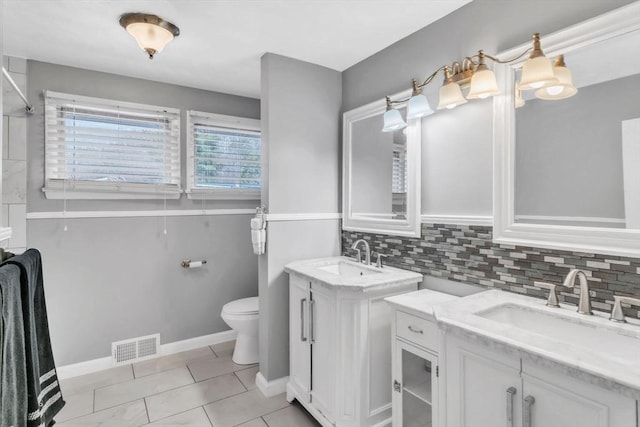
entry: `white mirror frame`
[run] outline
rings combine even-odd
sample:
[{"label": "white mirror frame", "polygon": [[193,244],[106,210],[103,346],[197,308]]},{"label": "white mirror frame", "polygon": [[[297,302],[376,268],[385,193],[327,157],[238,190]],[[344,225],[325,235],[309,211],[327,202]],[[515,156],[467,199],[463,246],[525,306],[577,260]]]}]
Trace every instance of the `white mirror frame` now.
[{"label": "white mirror frame", "polygon": [[[353,218],[352,213],[351,192],[352,184],[352,176],[351,163],[353,123],[357,121],[380,115],[380,129],[382,129],[382,116],[386,109],[386,101],[382,99],[343,113],[343,212],[342,229],[350,231],[416,237],[420,236],[421,219],[420,214],[421,204],[420,200],[421,190],[421,119],[412,120],[408,123],[406,136],[407,142],[407,220]],[[393,99],[405,99],[411,95],[411,91],[405,91],[391,97]]]},{"label": "white mirror frame", "polygon": [[[531,246],[564,250],[634,257],[640,257],[640,230],[618,229],[595,227],[568,226],[515,223],[515,146],[514,69],[521,67],[526,57],[517,62],[509,64],[496,64],[495,72],[502,94],[494,97],[494,180],[493,213],[494,217],[493,242],[515,245]],[[636,2],[542,38],[542,46],[546,56],[552,58],[559,54],[569,52],[640,28],[640,2]],[[504,60],[515,57],[531,45],[527,43],[499,54],[497,58]],[[631,56],[638,53],[628,52]]]}]

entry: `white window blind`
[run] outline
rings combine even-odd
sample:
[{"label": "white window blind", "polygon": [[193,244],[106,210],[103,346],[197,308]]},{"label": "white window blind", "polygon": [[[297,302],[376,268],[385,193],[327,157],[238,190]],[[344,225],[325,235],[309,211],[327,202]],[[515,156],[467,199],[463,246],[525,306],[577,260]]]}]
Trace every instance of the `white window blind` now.
[{"label": "white window blind", "polygon": [[406,149],[403,147],[394,146],[393,157],[392,182],[392,193],[405,193],[407,186],[407,162]]},{"label": "white window blind", "polygon": [[45,95],[45,149],[46,163],[45,172],[46,184],[44,190],[48,198],[118,198],[127,197],[148,198],[179,197],[181,177],[180,166],[180,117],[178,109],[71,95],[48,91]]},{"label": "white window blind", "polygon": [[260,195],[261,179],[261,141],[259,120],[212,114],[194,111],[188,111],[188,169],[187,192],[194,198],[258,199]]}]

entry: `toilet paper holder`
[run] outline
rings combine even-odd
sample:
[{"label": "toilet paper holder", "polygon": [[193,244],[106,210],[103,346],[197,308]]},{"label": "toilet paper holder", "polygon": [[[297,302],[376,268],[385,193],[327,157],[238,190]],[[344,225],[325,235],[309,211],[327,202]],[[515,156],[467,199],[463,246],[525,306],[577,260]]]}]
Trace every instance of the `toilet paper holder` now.
[{"label": "toilet paper holder", "polygon": [[181,267],[186,268],[196,268],[206,264],[207,262],[206,260],[198,261],[186,260],[182,260],[181,265]]}]

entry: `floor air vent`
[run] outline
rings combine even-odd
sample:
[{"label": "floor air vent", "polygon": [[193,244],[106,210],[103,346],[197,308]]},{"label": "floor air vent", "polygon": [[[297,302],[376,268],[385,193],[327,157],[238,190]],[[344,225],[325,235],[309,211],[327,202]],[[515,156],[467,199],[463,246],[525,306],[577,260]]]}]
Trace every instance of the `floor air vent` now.
[{"label": "floor air vent", "polygon": [[147,336],[130,339],[112,343],[112,354],[113,358],[112,363],[114,366],[136,362],[152,358],[158,355],[158,350],[160,342],[160,334],[155,334]]}]

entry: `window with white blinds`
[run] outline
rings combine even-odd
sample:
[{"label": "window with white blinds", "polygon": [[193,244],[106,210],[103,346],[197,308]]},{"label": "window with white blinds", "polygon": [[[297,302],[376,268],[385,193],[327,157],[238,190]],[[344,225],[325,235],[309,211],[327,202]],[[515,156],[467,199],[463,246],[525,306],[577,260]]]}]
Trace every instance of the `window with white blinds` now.
[{"label": "window with white blinds", "polygon": [[45,192],[49,198],[179,198],[181,181],[180,160],[180,111],[176,109],[65,94],[47,91],[45,95]]},{"label": "window with white blinds", "polygon": [[187,192],[191,198],[250,199],[259,199],[261,184],[261,141],[259,120],[213,114],[194,111],[188,111],[187,168]]}]

